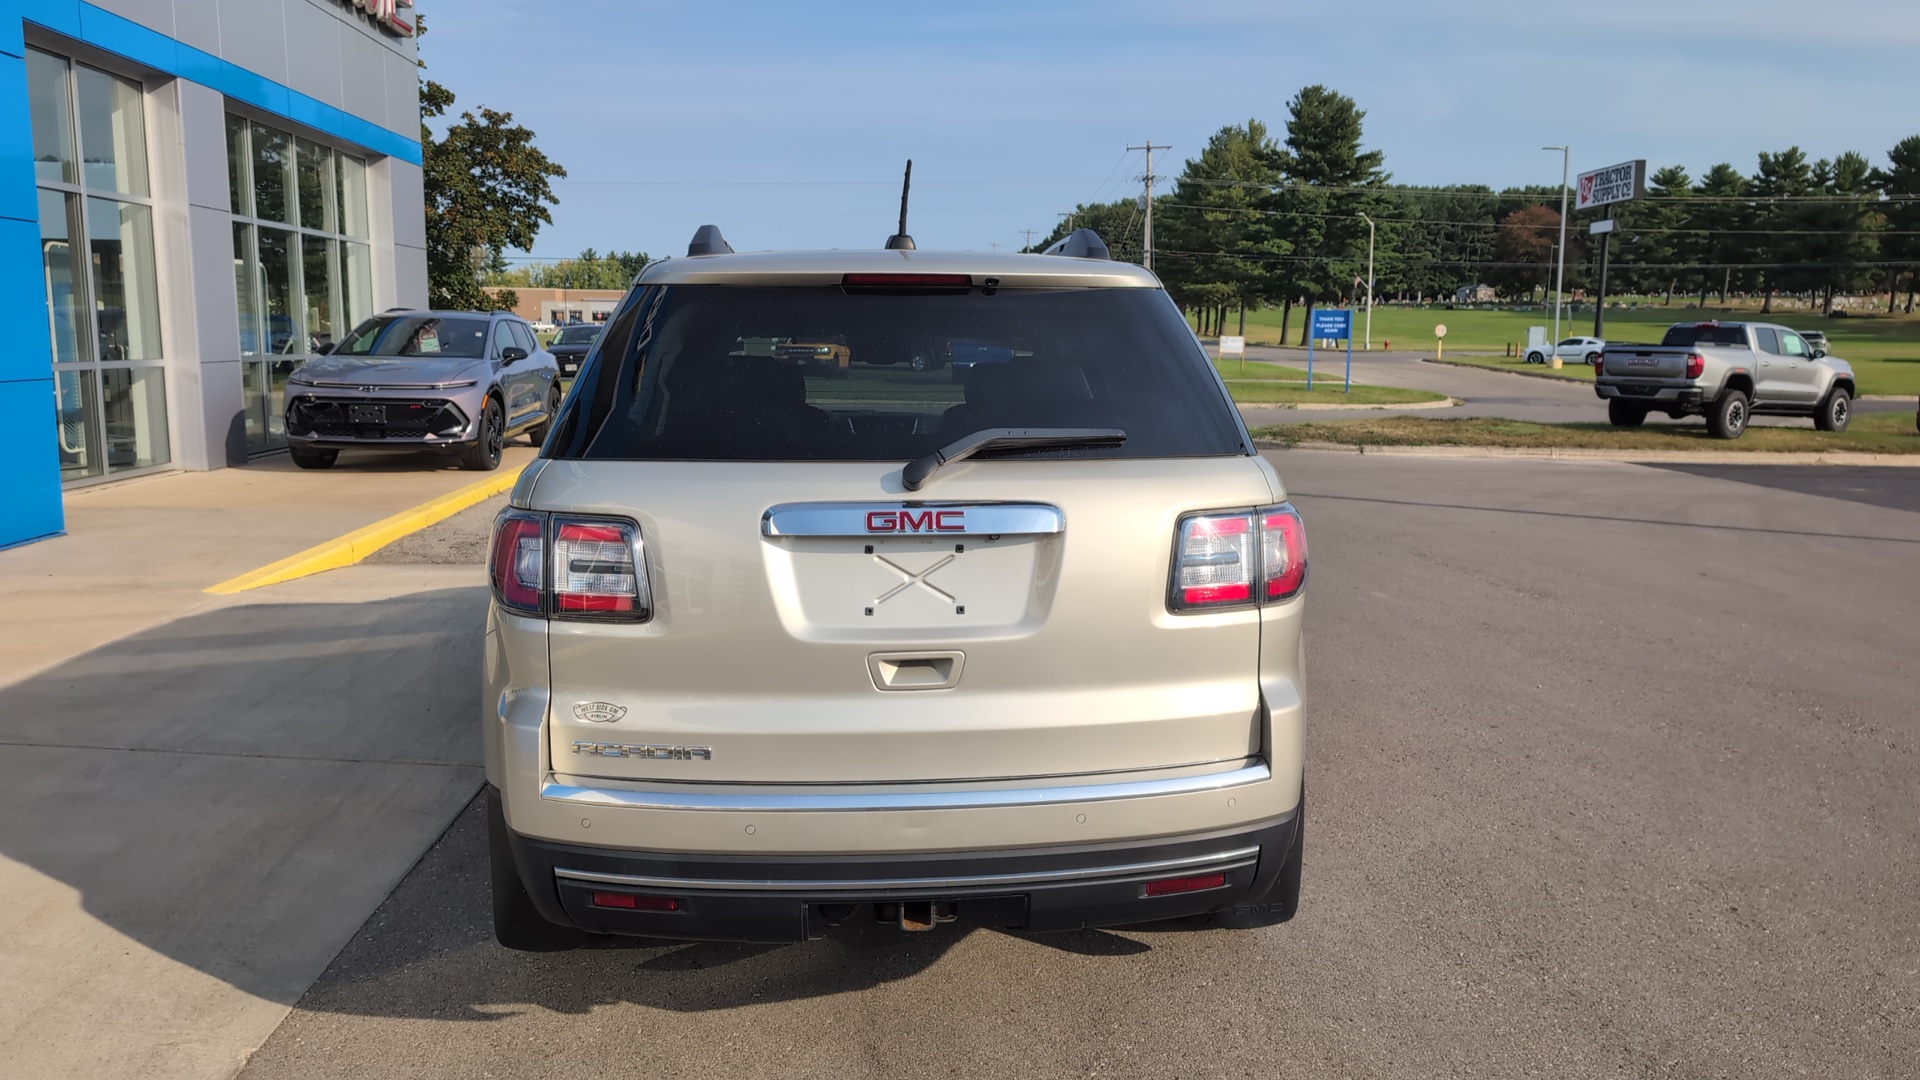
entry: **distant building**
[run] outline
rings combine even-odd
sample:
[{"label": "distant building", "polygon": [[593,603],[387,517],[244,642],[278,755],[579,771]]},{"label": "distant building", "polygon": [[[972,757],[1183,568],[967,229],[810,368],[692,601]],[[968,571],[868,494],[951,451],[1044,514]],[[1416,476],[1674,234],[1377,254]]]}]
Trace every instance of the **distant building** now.
[{"label": "distant building", "polygon": [[[514,288],[518,302],[513,312],[531,322],[546,322],[563,325],[574,322],[605,322],[625,295],[624,290],[531,288]],[[485,290],[492,296],[508,290],[488,286]]]},{"label": "distant building", "polygon": [[1491,286],[1484,284],[1460,286],[1454,294],[1454,303],[1490,303],[1497,300],[1497,291]]}]

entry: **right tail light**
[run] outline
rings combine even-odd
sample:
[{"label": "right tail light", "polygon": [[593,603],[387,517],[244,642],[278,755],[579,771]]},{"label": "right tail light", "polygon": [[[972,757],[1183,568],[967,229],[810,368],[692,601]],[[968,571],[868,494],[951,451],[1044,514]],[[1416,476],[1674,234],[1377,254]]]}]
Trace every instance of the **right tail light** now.
[{"label": "right tail light", "polygon": [[645,570],[645,548],[636,523],[628,519],[555,515],[509,508],[496,520],[488,562],[490,580],[496,601],[504,608],[522,614],[551,618],[644,622],[651,617],[651,590]]},{"label": "right tail light", "polygon": [[1696,379],[1701,377],[1704,371],[1705,359],[1703,355],[1697,352],[1689,354],[1686,359],[1685,374],[1686,379]]},{"label": "right tail light", "polygon": [[1307,549],[1303,521],[1290,502],[1250,511],[1212,512],[1185,515],[1178,524],[1168,601],[1170,610],[1181,613],[1281,602],[1295,597],[1303,590],[1307,573]]}]

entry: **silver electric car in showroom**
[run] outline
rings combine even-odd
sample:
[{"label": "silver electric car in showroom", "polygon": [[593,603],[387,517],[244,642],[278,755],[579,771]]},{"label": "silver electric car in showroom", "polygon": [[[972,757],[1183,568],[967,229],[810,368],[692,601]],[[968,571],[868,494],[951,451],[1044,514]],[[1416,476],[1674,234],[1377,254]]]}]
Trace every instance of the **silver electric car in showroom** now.
[{"label": "silver electric car in showroom", "polygon": [[[1041,931],[1174,920],[1229,929],[1266,926],[1293,918],[1301,890],[1304,817],[1303,607],[1308,565],[1303,524],[1182,316],[1151,271],[1111,260],[1101,239],[1084,229],[1039,255],[905,250],[736,254],[707,226],[684,257],[650,264],[614,313],[536,461],[523,472],[491,536],[482,708],[495,931],[502,944],[531,951],[570,948],[597,934],[774,942],[803,940],[855,919],[926,931],[942,923]],[[765,342],[844,340],[859,363],[828,373],[779,357]],[[1004,356],[956,376],[906,362],[961,338]]]},{"label": "silver electric car in showroom", "polygon": [[554,356],[540,347],[528,324],[512,314],[394,309],[360,323],[326,354],[304,363],[289,376],[285,404],[285,424],[292,460],[302,468],[331,468],[342,449],[398,451],[438,450],[457,456],[463,469],[491,470],[500,466],[505,440],[525,432],[536,445],[543,441],[562,400],[558,369]]}]

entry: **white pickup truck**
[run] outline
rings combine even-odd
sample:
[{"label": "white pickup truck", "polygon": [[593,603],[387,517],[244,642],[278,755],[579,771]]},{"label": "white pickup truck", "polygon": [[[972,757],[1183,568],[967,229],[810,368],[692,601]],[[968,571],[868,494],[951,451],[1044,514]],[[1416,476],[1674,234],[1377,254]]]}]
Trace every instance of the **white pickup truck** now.
[{"label": "white pickup truck", "polygon": [[1713,438],[1738,439],[1752,415],[1810,416],[1821,431],[1845,431],[1857,385],[1851,364],[1808,344],[1798,332],[1773,324],[1707,321],[1672,325],[1659,345],[1612,343],[1606,346],[1595,370],[1596,394],[1607,402],[1610,422],[1616,427],[1638,427],[1652,411],[1662,412],[1676,419],[1689,415],[1704,415]]}]

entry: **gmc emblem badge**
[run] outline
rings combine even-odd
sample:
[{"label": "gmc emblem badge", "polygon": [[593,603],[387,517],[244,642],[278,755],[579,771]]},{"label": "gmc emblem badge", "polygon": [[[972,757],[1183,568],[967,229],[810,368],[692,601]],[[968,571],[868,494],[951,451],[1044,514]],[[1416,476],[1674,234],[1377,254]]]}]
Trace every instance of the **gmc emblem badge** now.
[{"label": "gmc emblem badge", "polygon": [[928,509],[917,512],[910,510],[878,510],[868,512],[865,517],[866,532],[873,533],[959,532],[966,532],[965,511]]}]

